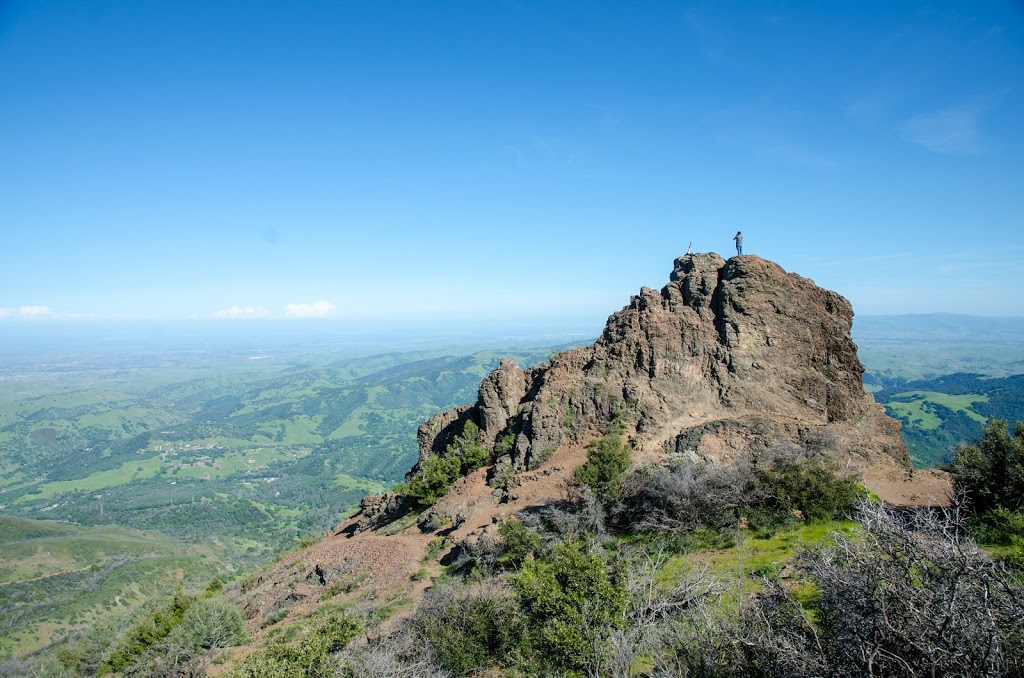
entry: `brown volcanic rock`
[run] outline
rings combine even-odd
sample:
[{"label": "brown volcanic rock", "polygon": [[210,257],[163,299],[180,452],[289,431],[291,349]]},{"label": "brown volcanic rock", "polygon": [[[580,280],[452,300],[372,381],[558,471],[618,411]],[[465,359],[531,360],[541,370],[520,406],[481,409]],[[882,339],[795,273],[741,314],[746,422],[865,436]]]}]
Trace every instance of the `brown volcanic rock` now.
[{"label": "brown volcanic rock", "polygon": [[[852,309],[846,299],[755,255],[724,260],[716,254],[697,254],[676,259],[670,282],[659,292],[645,288],[624,308],[610,317],[602,335],[593,345],[559,353],[549,363],[524,370],[505,360],[481,384],[477,403],[437,414],[419,428],[420,460],[443,452],[470,420],[479,425],[486,445],[509,433],[515,436],[514,448],[494,468],[512,464],[518,472],[501,492],[487,485],[485,468],[459,479],[431,511],[453,519],[434,532],[423,532],[414,520],[400,519],[410,507],[393,493],[365,497],[359,511],[320,543],[286,557],[237,594],[249,614],[252,633],[259,634],[285,610],[292,618],[309,610],[324,596],[355,605],[398,605],[417,597],[457,547],[492,533],[503,517],[558,500],[586,454],[585,443],[604,433],[615,416],[625,417],[638,460],[662,460],[671,455],[696,456],[723,461],[788,440],[863,468],[866,486],[897,506],[929,503],[949,485],[940,474],[918,473],[910,483],[908,454],[899,436],[899,425],[862,389],[862,367],[850,336]],[[432,556],[431,545],[446,537],[441,555]],[[548,459],[536,470],[537,463],[538,455]]]},{"label": "brown volcanic rock", "polygon": [[549,364],[523,370],[505,360],[482,384],[477,404],[435,416],[420,429],[421,458],[442,452],[468,419],[478,423],[487,444],[510,432],[517,437],[510,460],[518,470],[529,467],[533,456],[567,443],[583,441],[604,431],[617,413],[636,429],[632,440],[643,454],[694,453],[723,460],[783,440],[844,451],[866,461],[889,459],[908,467],[906,449],[899,437],[899,427],[862,388],[862,370],[850,332],[853,310],[846,299],[757,256],[738,256],[727,261],[712,253],[677,258],[669,283],[660,292],[645,288],[609,320],[596,344],[557,354]]}]

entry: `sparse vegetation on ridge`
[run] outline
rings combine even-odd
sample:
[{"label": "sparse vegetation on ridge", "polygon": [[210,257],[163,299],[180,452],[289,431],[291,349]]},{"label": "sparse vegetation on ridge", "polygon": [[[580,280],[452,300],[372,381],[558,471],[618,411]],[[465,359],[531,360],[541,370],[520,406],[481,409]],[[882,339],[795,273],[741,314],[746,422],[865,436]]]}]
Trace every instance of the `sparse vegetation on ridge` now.
[{"label": "sparse vegetation on ridge", "polygon": [[[727,525],[712,511],[709,525],[692,518],[699,513],[679,502],[679,520],[649,520],[629,515],[628,501],[614,508],[621,524],[644,526],[640,531],[608,529],[602,504],[585,485],[572,503],[548,507],[504,521],[497,541],[482,544],[424,599],[414,616],[385,637],[341,654],[353,675],[361,675],[353,663],[370,656],[393,667],[418,666],[441,675],[469,675],[492,670],[498,675],[714,676],[1013,675],[1024,668],[1024,633],[1016,622],[1024,611],[1024,580],[1018,570],[989,558],[968,536],[965,515],[959,508],[897,513],[865,501],[845,508],[857,523],[840,524],[827,512],[816,515],[813,531],[804,516],[772,524],[782,531],[782,551],[758,551],[776,540],[765,533],[737,526],[735,509]],[[790,450],[768,467],[787,478],[818,478],[807,484],[806,496],[821,499],[823,486],[847,484],[840,474],[806,454],[794,458]],[[724,543],[700,534],[706,530],[726,536]]]},{"label": "sparse vegetation on ridge", "polygon": [[492,460],[492,453],[484,447],[480,439],[479,427],[473,421],[467,421],[462,432],[453,443],[449,445],[443,453],[429,456],[420,463],[418,469],[403,483],[396,484],[394,490],[397,494],[409,497],[419,508],[426,508],[431,506],[446,493],[457,479],[483,466]]}]

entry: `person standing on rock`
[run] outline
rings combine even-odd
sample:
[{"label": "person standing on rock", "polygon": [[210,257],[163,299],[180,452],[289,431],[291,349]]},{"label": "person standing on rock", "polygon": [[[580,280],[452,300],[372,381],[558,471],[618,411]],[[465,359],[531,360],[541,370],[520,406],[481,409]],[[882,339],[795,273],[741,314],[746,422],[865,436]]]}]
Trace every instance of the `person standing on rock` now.
[{"label": "person standing on rock", "polygon": [[743,255],[742,247],[743,241],[743,237],[741,231],[737,231],[736,235],[732,238],[734,239],[736,245],[737,255]]}]

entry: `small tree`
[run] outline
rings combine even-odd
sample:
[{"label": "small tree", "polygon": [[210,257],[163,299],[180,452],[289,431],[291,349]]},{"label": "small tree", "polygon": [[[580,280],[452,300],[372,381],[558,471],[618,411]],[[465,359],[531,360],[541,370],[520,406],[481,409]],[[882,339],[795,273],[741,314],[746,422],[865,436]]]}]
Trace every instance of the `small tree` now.
[{"label": "small tree", "polygon": [[408,478],[407,482],[395,485],[395,492],[412,498],[420,508],[426,508],[437,502],[450,488],[457,479],[487,464],[490,460],[490,453],[481,441],[479,427],[471,421],[467,421],[462,432],[452,444],[448,445],[443,454],[429,456],[421,462],[416,472]]},{"label": "small tree", "polygon": [[595,664],[604,653],[612,630],[625,626],[628,595],[624,586],[611,574],[600,556],[579,542],[559,542],[539,558],[528,558],[510,581],[519,596],[522,606],[531,622],[528,626],[530,639],[541,658],[564,668],[580,670]]},{"label": "small tree", "polygon": [[1011,436],[1006,421],[991,418],[983,430],[981,439],[969,445],[962,446],[954,451],[953,459],[945,468],[952,474],[956,491],[966,493],[967,503],[980,515],[999,509],[1016,512],[1024,509],[1024,423],[1018,421]]},{"label": "small tree", "polygon": [[600,439],[591,443],[588,447],[587,461],[574,472],[574,479],[576,483],[590,487],[602,504],[609,506],[620,496],[623,478],[631,464],[630,447],[622,443],[621,435],[613,430]]}]

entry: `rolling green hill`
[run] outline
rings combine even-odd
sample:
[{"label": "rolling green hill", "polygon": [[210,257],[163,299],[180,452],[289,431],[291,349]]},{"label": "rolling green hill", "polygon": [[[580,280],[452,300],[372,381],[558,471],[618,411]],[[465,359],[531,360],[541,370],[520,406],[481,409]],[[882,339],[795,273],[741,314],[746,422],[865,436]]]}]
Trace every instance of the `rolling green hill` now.
[{"label": "rolling green hill", "polygon": [[179,586],[194,585],[220,574],[230,574],[223,551],[215,547],[187,543],[161,534],[110,525],[88,527],[55,522],[0,516],[0,656],[32,651],[73,630],[89,626],[99,620],[127,613],[136,606]]},{"label": "rolling green hill", "polygon": [[485,352],[453,356],[440,351],[385,354],[341,359],[331,352],[250,360],[251,356],[213,355],[204,359],[151,356],[65,358],[44,366],[6,366],[7,378],[0,380],[0,610],[0,656],[29,651],[60,635],[132,609],[150,596],[257,567],[309,534],[332,528],[365,494],[383,491],[402,478],[416,457],[416,426],[435,412],[475,399],[480,379],[506,355],[528,365],[545,359],[552,349],[528,349],[507,353]]},{"label": "rolling green hill", "polygon": [[1012,422],[1024,419],[1024,375],[998,378],[974,374],[959,373],[933,379],[899,382],[874,394],[877,401],[883,404],[890,415],[902,422],[902,436],[908,447],[915,466],[926,467],[949,461],[951,449],[978,438],[985,423],[990,416]]},{"label": "rolling green hill", "polygon": [[[176,368],[165,374],[158,369],[140,369],[134,377],[123,370],[107,373],[94,369],[75,376],[83,387],[45,395],[0,398],[0,513],[67,520],[85,524],[120,524],[194,540],[217,539],[244,561],[255,561],[290,545],[302,534],[330,527],[365,494],[383,490],[401,478],[416,456],[415,427],[434,412],[473,399],[481,376],[498,362],[500,354],[487,352],[460,356],[410,352],[336,361],[323,354],[305,363]],[[527,350],[511,355],[526,364],[544,359],[548,350]]]}]

